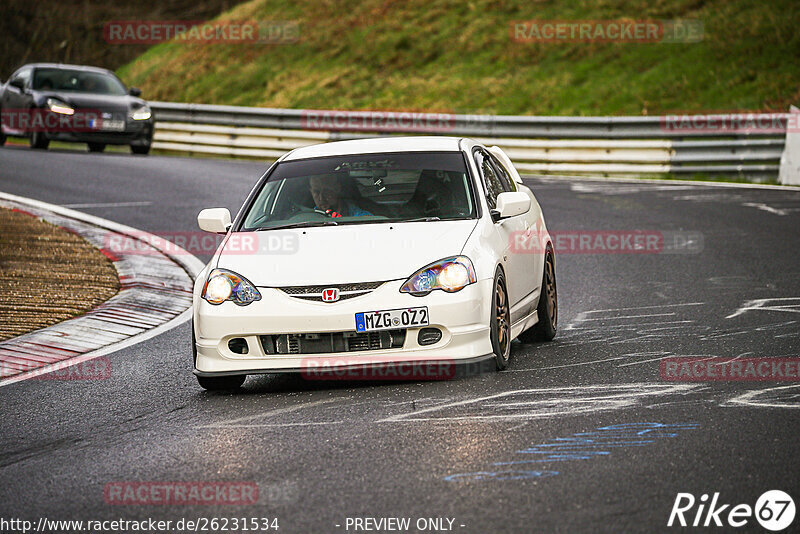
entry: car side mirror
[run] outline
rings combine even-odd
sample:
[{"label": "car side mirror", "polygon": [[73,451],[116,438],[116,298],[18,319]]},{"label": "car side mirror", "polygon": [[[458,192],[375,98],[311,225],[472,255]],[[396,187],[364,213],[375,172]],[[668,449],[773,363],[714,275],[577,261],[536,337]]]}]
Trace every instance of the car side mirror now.
[{"label": "car side mirror", "polygon": [[138,88],[134,87],[130,87],[129,90],[129,94],[132,96],[136,97],[140,97],[141,95],[141,90]]},{"label": "car side mirror", "polygon": [[210,208],[208,209],[204,209],[198,214],[197,218],[198,224],[201,230],[213,233],[226,233],[231,226],[231,214],[227,208]]},{"label": "car side mirror", "polygon": [[23,81],[18,79],[14,79],[9,82],[9,85],[16,88],[17,89],[22,92],[24,91],[24,83]]},{"label": "car side mirror", "polygon": [[498,195],[496,201],[496,208],[491,212],[493,220],[496,222],[499,220],[527,213],[531,207],[531,199],[525,192],[503,192]]}]

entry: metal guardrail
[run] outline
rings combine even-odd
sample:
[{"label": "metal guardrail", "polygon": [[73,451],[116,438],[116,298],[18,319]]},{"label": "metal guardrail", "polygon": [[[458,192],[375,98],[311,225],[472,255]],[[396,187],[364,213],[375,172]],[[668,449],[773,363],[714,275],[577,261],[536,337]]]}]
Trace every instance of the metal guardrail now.
[{"label": "metal guardrail", "polygon": [[156,118],[154,148],[171,151],[213,155],[275,159],[291,149],[321,142],[406,133],[469,136],[486,144],[499,146],[507,152],[520,171],[542,173],[589,173],[599,175],[634,174],[689,174],[702,173],[736,175],[757,180],[776,178],[791,114],[642,117],[542,117],[298,110],[151,102]]}]

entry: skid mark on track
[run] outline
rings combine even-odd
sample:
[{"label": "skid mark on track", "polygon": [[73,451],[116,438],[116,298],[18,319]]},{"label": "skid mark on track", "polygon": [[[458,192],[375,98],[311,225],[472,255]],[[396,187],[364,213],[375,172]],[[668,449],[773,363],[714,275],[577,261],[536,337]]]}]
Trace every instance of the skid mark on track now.
[{"label": "skid mark on track", "polygon": [[[264,423],[252,422],[276,417],[306,409],[328,404],[345,401],[350,398],[345,398],[325,399],[297,404],[290,406],[275,409],[233,419],[222,421],[208,425],[197,426],[196,428],[224,428],[235,427],[239,428],[248,427],[279,426],[287,426],[287,423]],[[296,426],[326,424],[337,424],[340,422],[313,422],[293,423],[289,426]]]},{"label": "skid mark on track", "polygon": [[590,365],[623,359],[627,357],[623,355],[614,357],[575,363],[541,367],[524,369],[510,369],[505,372],[525,372],[549,370],[559,369],[579,366]]},{"label": "skid mark on track", "polygon": [[748,202],[744,202],[741,206],[756,208],[763,211],[777,215],[783,216],[788,215],[795,211],[800,211],[800,208],[796,207],[780,208],[776,207],[763,203]]},{"label": "skid mark on track", "polygon": [[692,384],[655,384],[637,383],[632,384],[512,390],[488,396],[458,401],[413,412],[391,416],[377,422],[425,422],[476,421],[510,421],[576,415],[641,406],[650,398],[661,401],[666,397],[685,395],[698,387]]},{"label": "skid mark on track", "polygon": [[753,390],[737,396],[722,404],[722,406],[728,406],[733,405],[753,407],[786,408],[800,408],[800,384],[794,384],[792,385],[775,387],[757,390]]},{"label": "skid mark on track", "polygon": [[423,397],[404,400],[396,400],[381,398],[354,400],[351,396],[317,400],[255,413],[240,417],[195,427],[199,429],[264,429],[269,428],[320,427],[331,426],[365,420],[372,421],[400,411],[404,413],[412,413],[453,402],[453,398],[431,397]]},{"label": "skid mark on track", "polygon": [[767,311],[791,313],[800,313],[800,297],[783,297],[779,298],[769,298],[748,300],[733,313],[725,317],[728,319],[736,317],[750,311]]},{"label": "skid mark on track", "polygon": [[[598,328],[593,324],[586,324],[594,321],[611,322],[618,320],[626,320],[640,318],[651,318],[655,317],[672,318],[676,316],[678,312],[664,311],[659,313],[659,311],[671,308],[682,308],[692,306],[703,306],[704,302],[692,302],[688,303],[653,305],[645,306],[590,310],[580,312],[564,329],[565,331],[580,330],[592,330]],[[614,328],[639,327],[644,323],[631,323],[627,324],[618,324],[604,325],[603,329]],[[652,325],[664,324],[669,321],[650,321],[643,324]]]}]

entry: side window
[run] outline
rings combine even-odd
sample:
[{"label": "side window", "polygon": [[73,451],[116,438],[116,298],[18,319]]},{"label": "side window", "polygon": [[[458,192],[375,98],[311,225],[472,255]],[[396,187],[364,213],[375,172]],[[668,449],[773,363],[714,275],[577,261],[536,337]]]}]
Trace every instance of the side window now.
[{"label": "side window", "polygon": [[27,68],[19,71],[12,77],[12,80],[17,81],[17,80],[22,82],[24,87],[28,87],[31,75],[31,69]]},{"label": "side window", "polygon": [[497,196],[506,190],[488,156],[484,151],[480,150],[475,152],[475,161],[481,173],[487,198],[487,202],[490,209],[495,209]]},{"label": "side window", "polygon": [[517,191],[516,184],[507,170],[503,165],[494,155],[490,155],[492,161],[497,171],[498,176],[500,180],[503,185],[504,191]]}]

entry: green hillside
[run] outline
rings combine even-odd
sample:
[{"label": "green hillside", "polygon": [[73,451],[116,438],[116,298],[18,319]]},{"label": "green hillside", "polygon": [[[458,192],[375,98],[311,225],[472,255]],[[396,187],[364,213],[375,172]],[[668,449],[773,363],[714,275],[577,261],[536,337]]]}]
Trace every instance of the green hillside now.
[{"label": "green hillside", "polygon": [[[367,0],[359,2],[343,0],[251,0],[221,15],[220,20],[299,21],[299,41],[288,45],[171,43],[155,46],[118,72],[127,83],[142,87],[147,98],[157,100],[293,108],[416,110],[469,113],[591,115],[651,115],[679,111],[787,110],[789,104],[800,102],[800,3],[795,0],[600,0],[586,1],[510,0]],[[529,20],[654,20],[697,19],[704,25],[703,40],[692,43],[624,43],[618,42],[524,43],[511,39],[512,21]]]}]

